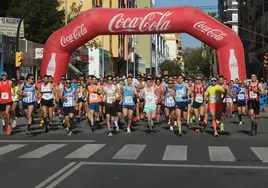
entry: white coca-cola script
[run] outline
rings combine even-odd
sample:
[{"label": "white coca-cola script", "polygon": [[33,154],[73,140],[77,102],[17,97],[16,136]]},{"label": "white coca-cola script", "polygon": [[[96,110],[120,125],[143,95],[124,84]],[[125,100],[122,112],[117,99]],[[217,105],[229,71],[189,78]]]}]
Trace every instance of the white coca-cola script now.
[{"label": "white coca-cola script", "polygon": [[110,32],[125,32],[123,31],[132,32],[137,31],[141,32],[162,31],[166,31],[171,27],[170,22],[171,24],[171,20],[168,19],[169,16],[173,14],[173,12],[169,11],[165,12],[151,12],[146,15],[142,17],[125,17],[124,13],[121,13],[114,16],[111,20],[108,28]]},{"label": "white coca-cola script", "polygon": [[72,33],[66,36],[62,36],[60,42],[63,47],[67,46],[68,45],[76,40],[80,38],[87,33],[87,29],[83,26],[85,25],[83,24],[79,26],[74,29]]},{"label": "white coca-cola script", "polygon": [[227,37],[227,33],[225,33],[221,30],[219,29],[215,29],[210,27],[206,25],[206,22],[202,21],[203,22],[199,22],[195,24],[194,25],[193,27],[198,30],[204,33],[214,39],[218,41],[221,41],[226,35]]}]

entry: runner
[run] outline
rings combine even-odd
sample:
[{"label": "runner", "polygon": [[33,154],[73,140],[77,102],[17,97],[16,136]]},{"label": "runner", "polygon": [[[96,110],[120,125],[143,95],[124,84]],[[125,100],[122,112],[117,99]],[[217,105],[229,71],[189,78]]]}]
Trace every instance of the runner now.
[{"label": "runner", "polygon": [[[204,125],[204,128],[206,128],[206,125],[204,119],[204,114],[205,96],[205,89],[201,81],[202,81],[202,78],[199,76],[197,76],[195,81],[196,81],[192,91],[193,93],[193,103],[192,108],[193,106],[195,116],[195,120],[197,128],[196,128],[195,132],[199,133],[200,131],[200,122]],[[199,122],[199,117],[200,119],[201,120]]]},{"label": "runner", "polygon": [[260,114],[260,95],[265,93],[264,92],[264,91],[261,83],[257,81],[257,76],[254,74],[251,75],[251,80],[248,85],[248,109],[250,114],[251,124],[251,134],[249,135],[253,136],[257,134],[257,128],[259,121],[260,117],[259,112]]},{"label": "runner", "polygon": [[2,71],[2,75],[1,76],[2,80],[0,82],[0,92],[1,96],[0,101],[0,112],[4,112],[2,114],[3,121],[4,119],[3,130],[7,132],[6,133],[7,135],[11,135],[12,131],[11,122],[11,111],[13,103],[12,98],[12,88],[13,84],[11,80],[8,80],[8,76],[6,72],[4,71]]},{"label": "runner", "polygon": [[240,80],[239,79],[237,88],[236,93],[236,101],[238,113],[239,121],[239,125],[242,125],[243,124],[242,120],[242,116],[245,114],[246,106],[247,90],[245,86],[244,86],[242,81]]},{"label": "runner", "polygon": [[76,102],[78,99],[77,93],[76,89],[71,87],[71,81],[70,79],[66,79],[65,85],[63,89],[61,89],[59,98],[63,101],[63,112],[64,114],[66,127],[67,135],[70,136],[73,134],[72,129],[72,125],[74,117]]},{"label": "runner", "polygon": [[19,94],[20,95],[22,96],[22,104],[24,111],[25,116],[27,120],[27,129],[26,134],[30,135],[31,133],[31,126],[33,122],[33,111],[35,102],[36,88],[36,87],[34,83],[34,78],[33,74],[28,74],[26,78],[26,82],[25,82],[20,85]]},{"label": "runner", "polygon": [[114,123],[114,127],[118,132],[119,128],[115,122],[115,118],[117,114],[116,105],[116,100],[120,98],[120,95],[118,89],[114,84],[113,86],[113,76],[109,75],[108,77],[107,75],[107,82],[108,82],[106,86],[104,86],[104,101],[106,105],[105,107],[106,119],[107,126],[108,130],[108,137],[113,136],[111,125],[110,121],[112,121]]},{"label": "runner", "polygon": [[12,128],[15,128],[17,124],[16,118],[17,120],[16,114],[17,110],[17,106],[20,99],[19,94],[19,88],[17,80],[14,78],[12,78],[13,85],[12,90],[12,99],[13,103],[11,112],[12,114],[10,115],[12,115],[11,119],[13,119],[12,126]]},{"label": "runner", "polygon": [[161,111],[163,99],[164,89],[162,82],[160,78],[156,78],[154,88],[157,93],[157,96],[159,96],[158,98],[157,105],[156,114],[157,112],[156,118],[156,122],[159,123],[160,121]]},{"label": "runner", "polygon": [[43,82],[42,80],[42,76],[38,76],[37,81],[35,84],[35,85],[37,89],[36,98],[36,102],[35,107],[37,111],[38,115],[40,119],[40,126],[42,127],[44,123],[43,117],[43,113],[41,107],[41,102],[42,96],[40,92],[41,90],[41,86]]},{"label": "runner", "polygon": [[123,113],[125,120],[127,123],[127,133],[131,133],[131,126],[133,115],[133,113],[135,109],[134,96],[137,96],[137,91],[135,87],[133,86],[132,85],[132,77],[128,77],[127,80],[127,85],[124,86],[122,90],[123,94]]},{"label": "runner", "polygon": [[[183,135],[181,125],[182,125],[181,114],[183,114],[184,121],[185,120],[187,120],[187,114],[188,108],[187,97],[191,95],[191,91],[189,88],[188,84],[184,83],[184,78],[181,74],[178,78],[177,82],[175,85],[176,95],[175,99],[176,103],[176,113],[178,129],[178,135],[181,136]],[[187,125],[188,127],[190,126],[188,125]]]},{"label": "runner", "polygon": [[52,122],[53,112],[54,101],[53,96],[55,96],[55,91],[53,85],[54,84],[49,83],[49,76],[47,75],[44,76],[44,81],[42,85],[41,86],[41,90],[42,98],[41,103],[43,114],[45,128],[45,132],[47,132],[49,131],[49,127],[52,126]]},{"label": "runner", "polygon": [[86,92],[85,88],[83,84],[80,80],[77,82],[78,86],[78,90],[77,88],[78,96],[78,105],[77,103],[78,112],[77,119],[79,123],[83,110],[83,106],[86,93]]},{"label": "runner", "polygon": [[221,118],[222,122],[224,119],[222,112],[223,108],[222,98],[222,94],[223,96],[225,95],[225,91],[221,86],[217,85],[217,79],[215,78],[213,78],[209,81],[211,81],[211,84],[207,89],[205,94],[207,98],[209,101],[209,108],[212,118],[212,124],[214,131],[214,135],[215,137],[219,136],[217,129],[217,124],[216,122],[217,118]]}]

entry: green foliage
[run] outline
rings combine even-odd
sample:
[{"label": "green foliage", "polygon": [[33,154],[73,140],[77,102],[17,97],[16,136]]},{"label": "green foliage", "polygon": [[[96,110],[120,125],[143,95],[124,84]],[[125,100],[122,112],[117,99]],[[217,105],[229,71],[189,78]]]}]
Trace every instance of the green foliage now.
[{"label": "green foliage", "polygon": [[171,61],[173,60],[166,60],[161,64],[158,66],[160,67],[162,74],[163,72],[162,76],[163,74],[164,76],[164,71],[168,71],[168,75],[171,76],[176,76],[182,73],[181,67],[181,63],[180,65],[176,60]]},{"label": "green foliage", "polygon": [[[184,63],[185,73],[187,76],[191,76],[193,74],[201,74],[208,77],[210,76],[210,69],[209,58],[210,48],[208,47],[203,48],[205,49],[199,48],[189,50],[191,49],[188,49],[184,54]],[[205,50],[207,55],[206,54],[206,58],[203,58],[202,55],[202,51]]]},{"label": "green foliage", "polygon": [[45,43],[47,39],[53,32],[57,30],[64,25],[64,10],[58,10],[61,4],[58,0],[10,0],[9,7],[7,12],[7,16],[10,17],[20,18],[24,12],[28,12],[24,20],[25,35],[25,39],[40,43]]},{"label": "green foliage", "polygon": [[[75,19],[75,18],[81,14],[81,12],[82,4],[78,5],[77,5],[74,1],[70,7],[70,11],[68,15],[68,22],[70,22]],[[100,48],[102,47],[102,43],[96,38],[97,39],[93,39],[89,41],[85,44],[85,46],[92,49],[96,48]]]}]

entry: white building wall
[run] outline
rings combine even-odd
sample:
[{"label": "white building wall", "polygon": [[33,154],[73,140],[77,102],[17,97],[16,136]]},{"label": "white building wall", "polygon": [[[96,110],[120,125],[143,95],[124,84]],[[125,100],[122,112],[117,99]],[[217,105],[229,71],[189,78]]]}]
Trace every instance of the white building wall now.
[{"label": "white building wall", "polygon": [[177,55],[176,57],[177,45],[175,39],[174,41],[172,40],[167,40],[166,43],[168,47],[169,53],[169,59],[171,60],[176,59]]}]

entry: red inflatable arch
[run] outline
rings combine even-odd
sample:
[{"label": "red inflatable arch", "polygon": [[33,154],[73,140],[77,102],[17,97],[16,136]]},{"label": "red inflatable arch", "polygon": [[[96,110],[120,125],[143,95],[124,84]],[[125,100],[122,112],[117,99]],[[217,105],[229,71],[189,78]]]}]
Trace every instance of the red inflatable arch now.
[{"label": "red inflatable arch", "polygon": [[48,74],[54,76],[55,81],[59,81],[61,76],[66,74],[71,53],[88,41],[99,35],[122,34],[145,34],[168,33],[180,33],[184,32],[189,34],[202,41],[213,48],[217,50],[220,74],[226,77],[228,80],[237,78],[246,79],[246,75],[244,55],[244,50],[239,36],[228,27],[213,18],[198,8],[185,6],[177,7],[142,9],[91,9],[84,12],[78,17],[67,25],[57,31],[50,36],[45,45],[41,71],[42,75]]}]

